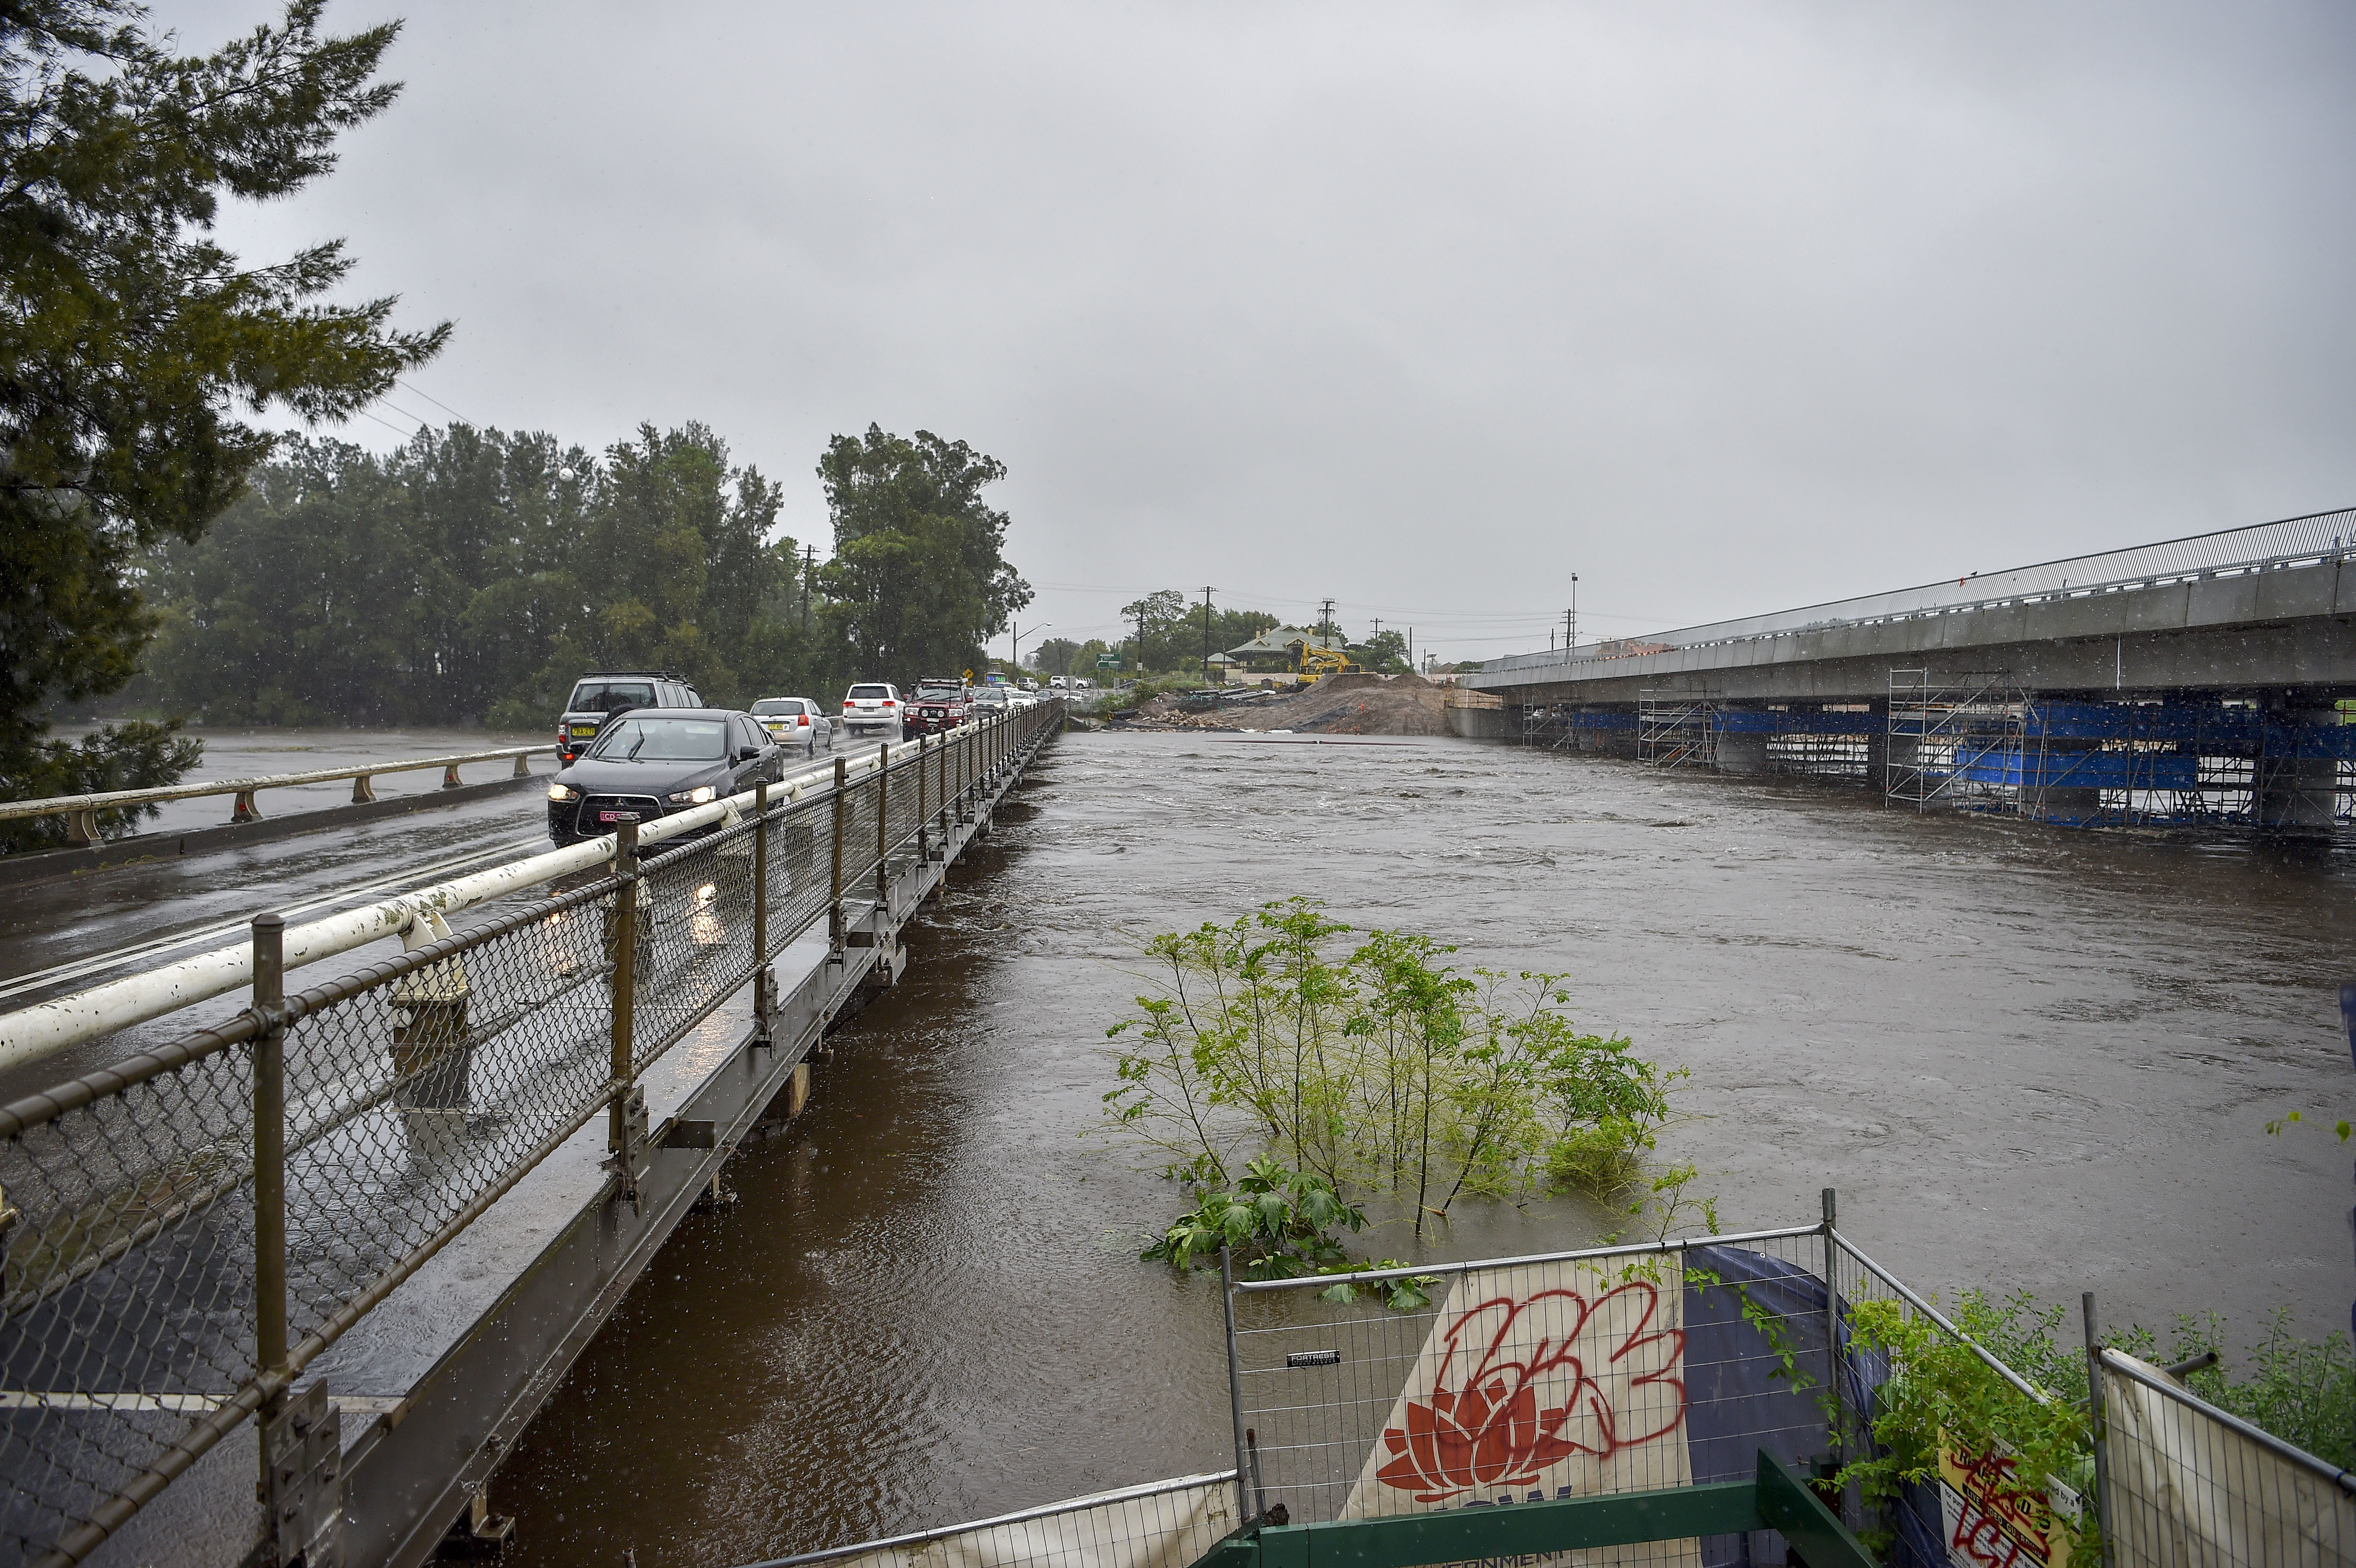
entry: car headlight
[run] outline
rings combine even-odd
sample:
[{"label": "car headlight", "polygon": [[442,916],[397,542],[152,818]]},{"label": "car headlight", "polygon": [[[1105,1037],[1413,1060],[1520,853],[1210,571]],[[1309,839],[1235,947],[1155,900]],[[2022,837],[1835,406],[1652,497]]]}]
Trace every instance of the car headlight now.
[{"label": "car headlight", "polygon": [[707,804],[715,798],[715,789],[709,784],[686,792],[669,794],[667,798],[671,804],[692,805]]},{"label": "car headlight", "polygon": [[548,789],[548,797],[551,802],[568,803],[580,799],[579,792],[562,783],[552,783]]}]

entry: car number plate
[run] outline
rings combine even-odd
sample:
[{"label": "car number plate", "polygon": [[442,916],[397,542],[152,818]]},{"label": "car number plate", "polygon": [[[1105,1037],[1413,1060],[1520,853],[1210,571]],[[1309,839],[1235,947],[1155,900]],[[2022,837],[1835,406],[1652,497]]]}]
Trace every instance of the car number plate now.
[{"label": "car number plate", "polygon": [[597,732],[594,726],[584,726],[576,725],[572,728],[571,732],[574,738],[593,738]]},{"label": "car number plate", "polygon": [[601,810],[597,815],[598,821],[602,824],[614,824],[639,821],[639,816],[637,813],[614,810]]}]

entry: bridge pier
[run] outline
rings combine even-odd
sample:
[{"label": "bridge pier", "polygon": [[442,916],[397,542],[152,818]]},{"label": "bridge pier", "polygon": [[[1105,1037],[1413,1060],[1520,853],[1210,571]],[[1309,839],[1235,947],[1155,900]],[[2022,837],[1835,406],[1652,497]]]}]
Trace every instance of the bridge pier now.
[{"label": "bridge pier", "polygon": [[[2039,816],[2072,823],[2083,822],[2099,816],[2103,808],[2102,788],[2071,781],[2084,758],[2102,749],[2098,739],[2046,735],[2036,753],[2037,762],[2030,763],[2031,742],[2024,738],[2022,773],[2025,795],[2033,801]],[[2033,765],[2037,770],[2033,777],[2029,771]]]},{"label": "bridge pier", "polygon": [[[2328,830],[2334,826],[2337,807],[2338,762],[2335,757],[2260,756],[2255,768],[2254,816],[2262,827],[2286,831]],[[2290,731],[2290,742],[2296,750],[2301,732],[2310,727],[2337,726],[2341,719],[2335,708],[2278,709],[2267,717]]]},{"label": "bridge pier", "polygon": [[1741,774],[1760,774],[1768,772],[1768,734],[1762,731],[1728,731],[1720,733],[1717,740],[1715,766],[1721,773]]}]

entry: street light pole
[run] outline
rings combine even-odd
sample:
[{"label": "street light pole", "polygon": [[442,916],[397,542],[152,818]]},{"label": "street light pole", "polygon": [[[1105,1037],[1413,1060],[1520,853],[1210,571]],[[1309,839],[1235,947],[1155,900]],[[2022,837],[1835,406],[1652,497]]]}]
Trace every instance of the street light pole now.
[{"label": "street light pole", "polygon": [[[1021,674],[1019,654],[1020,632],[1018,624],[1010,622],[1012,656],[1011,662],[1013,667],[1015,677],[1019,681]],[[1035,625],[1033,629],[1033,635],[1040,630],[1052,629],[1052,623]]]}]

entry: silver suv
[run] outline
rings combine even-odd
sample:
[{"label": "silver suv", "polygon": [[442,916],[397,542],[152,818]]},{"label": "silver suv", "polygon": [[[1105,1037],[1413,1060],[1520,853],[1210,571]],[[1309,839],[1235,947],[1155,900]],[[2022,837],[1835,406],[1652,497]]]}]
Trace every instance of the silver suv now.
[{"label": "silver suv", "polygon": [[887,683],[862,683],[851,686],[842,705],[842,724],[851,739],[872,737],[894,743],[903,739],[904,709],[896,687]]},{"label": "silver suv", "polygon": [[642,708],[701,709],[701,697],[682,678],[668,671],[609,671],[586,673],[576,684],[556,725],[556,740],[560,763],[568,765],[587,751],[607,722],[618,713]]}]

